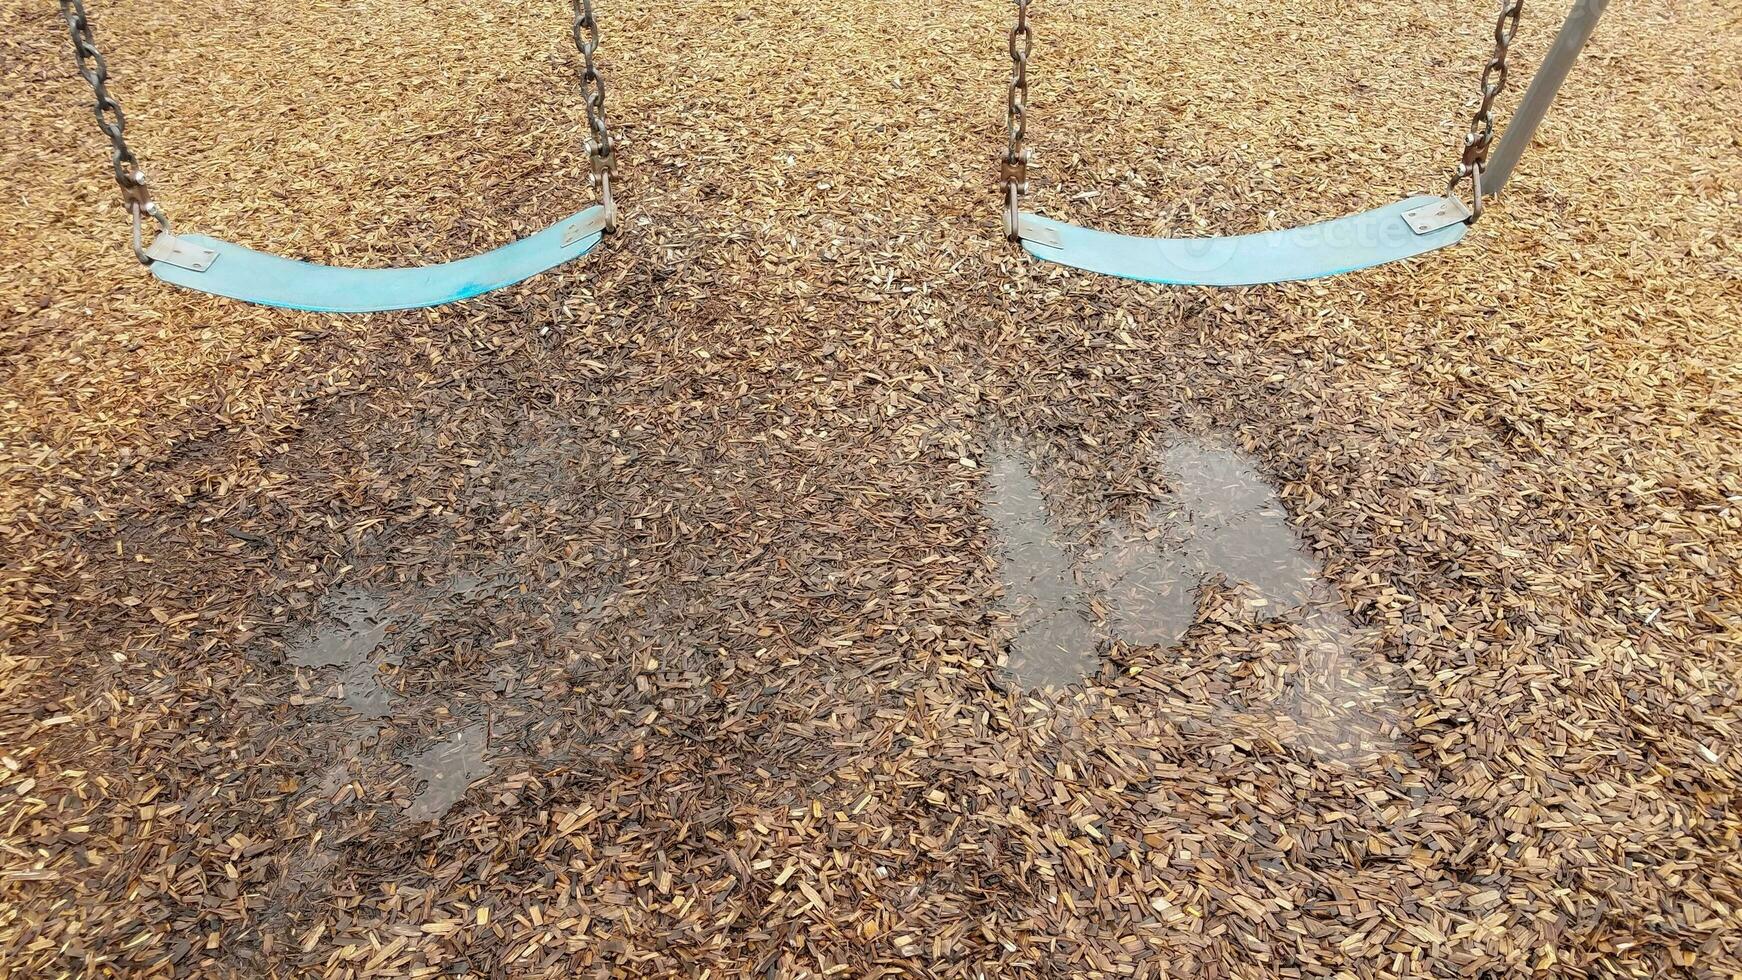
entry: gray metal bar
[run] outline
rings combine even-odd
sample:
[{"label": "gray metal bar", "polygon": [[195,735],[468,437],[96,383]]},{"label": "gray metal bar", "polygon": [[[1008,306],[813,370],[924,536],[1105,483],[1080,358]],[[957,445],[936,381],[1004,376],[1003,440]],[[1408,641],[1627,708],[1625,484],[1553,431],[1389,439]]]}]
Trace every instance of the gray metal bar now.
[{"label": "gray metal bar", "polygon": [[1482,175],[1483,192],[1487,196],[1499,195],[1574,63],[1593,31],[1609,0],[1574,0],[1572,9],[1491,155]]}]

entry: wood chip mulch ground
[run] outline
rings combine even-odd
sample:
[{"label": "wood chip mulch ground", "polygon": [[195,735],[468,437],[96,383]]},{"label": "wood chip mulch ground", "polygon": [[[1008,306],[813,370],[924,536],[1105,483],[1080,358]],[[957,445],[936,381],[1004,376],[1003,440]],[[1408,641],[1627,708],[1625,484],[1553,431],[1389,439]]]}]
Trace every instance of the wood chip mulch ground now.
[{"label": "wood chip mulch ground", "polygon": [[[260,309],[164,287],[134,264],[101,140],[52,3],[0,0],[0,242],[0,976],[1742,977],[1742,575],[1742,14],[1731,0],[1642,0],[1612,8],[1507,193],[1456,249],[1320,282],[1226,291],[1141,286],[1033,262],[1002,242],[993,183],[1002,137],[1008,3],[599,2],[626,226],[585,260],[478,300],[435,310],[345,318]],[[91,1],[132,139],[177,226],[312,260],[364,265],[444,261],[523,236],[590,202],[564,5]],[[1281,228],[1440,189],[1474,103],[1492,12],[1466,4],[1035,3],[1033,208],[1119,232],[1185,235]],[[1560,9],[1528,8],[1506,109],[1546,50]]]}]

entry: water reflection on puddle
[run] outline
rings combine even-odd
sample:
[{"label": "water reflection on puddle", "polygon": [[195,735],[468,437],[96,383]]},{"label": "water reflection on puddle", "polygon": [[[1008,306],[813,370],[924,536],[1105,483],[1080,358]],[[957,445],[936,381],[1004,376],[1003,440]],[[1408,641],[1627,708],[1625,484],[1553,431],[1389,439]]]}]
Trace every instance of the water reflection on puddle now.
[{"label": "water reflection on puddle", "polygon": [[1200,564],[1180,546],[1180,542],[1164,535],[1151,538],[1149,532],[1125,522],[1105,522],[1083,557],[1081,570],[1084,586],[1099,598],[1107,610],[1110,632],[1130,644],[1171,646],[1182,638],[1195,618],[1197,588],[1200,582]]},{"label": "water reflection on puddle", "polygon": [[1286,510],[1248,456],[1215,442],[1190,441],[1174,444],[1159,459],[1170,492],[1138,521],[1110,520],[1097,527],[1080,550],[1069,549],[1047,503],[1047,492],[1020,444],[1002,444],[989,452],[984,503],[996,536],[1004,608],[1013,620],[1007,670],[1023,686],[1035,689],[1065,687],[1095,672],[1100,655],[1091,610],[1102,611],[1107,636],[1134,646],[1170,647],[1181,641],[1195,621],[1199,589],[1218,577],[1245,590],[1260,620],[1286,620],[1290,637],[1272,659],[1279,665],[1263,698],[1277,703],[1304,726],[1325,718],[1330,725],[1347,708],[1376,690],[1350,658],[1353,651],[1375,641],[1348,618],[1339,596],[1288,521]]},{"label": "water reflection on puddle", "polygon": [[1079,680],[1094,669],[1098,657],[1093,629],[1069,560],[1054,531],[1040,487],[1020,454],[1001,450],[990,453],[986,507],[997,531],[1000,571],[1005,584],[1004,605],[1013,621],[1009,670],[1027,686],[1063,686]]},{"label": "water reflection on puddle", "polygon": [[417,792],[405,814],[406,818],[415,821],[433,820],[442,816],[462,798],[471,784],[489,773],[491,768],[486,758],[486,730],[483,724],[474,724],[456,732],[451,736],[435,743],[409,761],[412,783],[423,782],[423,788]]},{"label": "water reflection on puddle", "polygon": [[1334,755],[1385,747],[1395,740],[1394,733],[1383,730],[1383,720],[1393,699],[1388,689],[1367,674],[1355,658],[1356,652],[1374,649],[1380,640],[1374,631],[1358,627],[1348,616],[1334,590],[1319,587],[1298,612],[1292,635],[1278,661],[1287,665],[1287,676],[1279,679],[1281,687],[1272,700],[1294,729],[1283,733],[1286,741]]},{"label": "water reflection on puddle", "polygon": [[379,664],[374,656],[393,620],[386,600],[382,596],[361,592],[346,592],[334,601],[328,621],[317,626],[286,651],[286,657],[293,665],[318,670],[337,669],[345,705],[365,718],[383,718],[391,709],[393,697],[379,682],[377,672]]},{"label": "water reflection on puddle", "polygon": [[[350,710],[315,716],[307,736],[325,745],[329,757],[341,760],[331,772],[349,781],[355,773],[373,773],[378,780],[391,770],[414,792],[402,817],[415,821],[439,819],[462,797],[470,785],[491,772],[486,724],[481,719],[429,742],[417,739],[418,750],[407,758],[401,749],[385,749],[383,739],[405,728],[380,720],[433,710],[429,697],[410,700],[381,681],[380,668],[403,665],[405,654],[424,642],[423,633],[433,624],[463,613],[469,604],[485,601],[491,587],[511,582],[508,571],[488,567],[480,573],[461,571],[445,584],[433,586],[400,582],[376,591],[357,586],[338,590],[323,602],[315,622],[290,636],[284,648],[285,661],[298,668],[296,683],[312,696],[298,702],[314,705],[337,701]],[[508,687],[517,677],[513,664],[497,664]],[[331,796],[338,786],[327,786],[320,795]]]},{"label": "water reflection on puddle", "polygon": [[1167,449],[1160,462],[1174,492],[1159,516],[1185,539],[1184,549],[1201,574],[1221,574],[1229,580],[1250,585],[1258,592],[1272,616],[1305,603],[1322,584],[1321,572],[1288,521],[1286,510],[1248,458],[1226,447],[1183,442]]}]

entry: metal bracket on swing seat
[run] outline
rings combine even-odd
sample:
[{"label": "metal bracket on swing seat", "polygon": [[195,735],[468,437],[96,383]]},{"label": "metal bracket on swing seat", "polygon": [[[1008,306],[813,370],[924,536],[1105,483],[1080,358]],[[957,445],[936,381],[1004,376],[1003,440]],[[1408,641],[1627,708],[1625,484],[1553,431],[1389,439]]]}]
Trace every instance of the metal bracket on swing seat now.
[{"label": "metal bracket on swing seat", "polygon": [[1035,216],[1025,212],[1020,214],[1018,221],[1018,235],[1021,240],[1056,249],[1062,249],[1064,244],[1058,231],[1034,221]]},{"label": "metal bracket on swing seat", "polygon": [[216,250],[188,242],[172,234],[159,233],[144,250],[146,256],[154,262],[159,262],[196,272],[206,272],[219,257]]},{"label": "metal bracket on swing seat", "polygon": [[1452,225],[1465,222],[1471,217],[1471,211],[1460,201],[1446,196],[1434,202],[1404,212],[1402,218],[1416,235],[1425,235]]},{"label": "metal bracket on swing seat", "polygon": [[608,222],[608,215],[604,207],[594,207],[584,212],[564,228],[562,244],[565,248],[590,236],[600,234],[604,231]]}]

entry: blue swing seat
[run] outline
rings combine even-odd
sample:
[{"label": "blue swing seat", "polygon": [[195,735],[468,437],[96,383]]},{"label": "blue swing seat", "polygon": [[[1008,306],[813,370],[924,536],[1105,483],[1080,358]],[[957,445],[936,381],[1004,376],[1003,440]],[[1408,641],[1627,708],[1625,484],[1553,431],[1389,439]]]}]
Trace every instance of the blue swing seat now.
[{"label": "blue swing seat", "polygon": [[1460,219],[1428,231],[1418,231],[1405,214],[1438,204],[1445,214],[1464,211],[1458,202],[1434,196],[1417,196],[1391,205],[1329,221],[1288,229],[1230,237],[1179,239],[1137,237],[1098,231],[1023,213],[1017,227],[1026,251],[1039,258],[1097,273],[1160,284],[1222,286],[1254,285],[1324,277],[1399,260],[1452,245],[1464,237],[1468,226]]},{"label": "blue swing seat", "polygon": [[158,235],[146,253],[154,259],[149,268],[158,279],[191,289],[262,305],[318,312],[362,313],[434,306],[473,297],[523,280],[586,254],[600,242],[605,224],[605,208],[596,204],[528,237],[465,259],[422,267],[402,268],[351,268],[322,265],[284,258],[202,235]]}]

